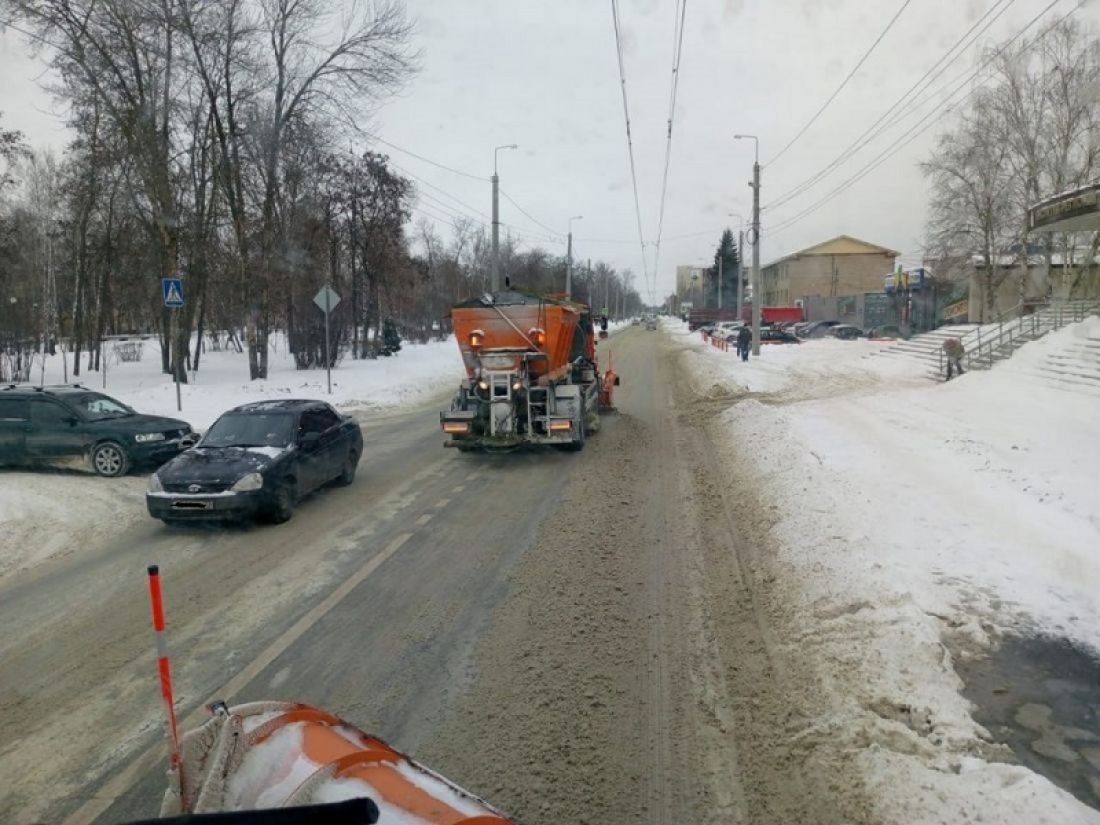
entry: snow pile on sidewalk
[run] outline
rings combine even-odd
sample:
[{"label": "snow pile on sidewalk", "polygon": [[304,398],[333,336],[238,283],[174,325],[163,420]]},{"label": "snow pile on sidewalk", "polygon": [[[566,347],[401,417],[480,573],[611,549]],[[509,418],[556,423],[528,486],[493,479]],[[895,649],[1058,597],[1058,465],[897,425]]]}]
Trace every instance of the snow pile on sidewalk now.
[{"label": "snow pile on sidewalk", "polygon": [[[201,357],[199,371],[181,386],[182,412],[177,412],[175,388],[172,378],[161,371],[160,348],[157,339],[144,341],[141,361],[121,364],[113,357],[108,365],[106,390],[99,373],[86,373],[78,379],[92,389],[101,390],[142,412],[181,418],[199,430],[207,428],[223,411],[247,402],[280,398],[313,398],[327,400],[344,409],[380,409],[417,403],[435,396],[462,379],[462,363],[453,339],[420,345],[405,343],[398,355],[370,360],[354,360],[346,356],[332,372],[332,396],[328,395],[324,369],[297,370],[282,336],[275,336],[269,358],[269,378],[263,381],[249,381],[246,355],[235,351],[205,352]],[[47,360],[46,383],[61,383],[63,376],[61,360],[57,355]],[[38,381],[37,367],[31,379]]]},{"label": "snow pile on sidewalk", "polygon": [[1034,382],[1028,371],[1079,336],[1100,334],[1098,318],[1034,341],[1000,367],[941,385],[898,380],[871,388],[857,379],[861,365],[841,353],[855,342],[821,342],[766,350],[764,357],[747,365],[701,344],[685,355],[703,386],[719,381],[730,396],[764,390],[772,393],[764,404],[750,395],[721,416],[730,456],[749,456],[761,498],[776,509],[764,514],[783,590],[801,632],[794,655],[804,656],[820,669],[821,687],[835,710],[802,734],[852,754],[884,821],[1100,822],[1100,814],[1024,767],[1000,764],[987,732],[973,720],[945,638],[981,651],[1002,631],[1051,633],[1100,650],[1100,408],[1095,397]]},{"label": "snow pile on sidewalk", "polygon": [[892,343],[888,340],[861,339],[846,341],[830,338],[807,340],[799,344],[763,344],[760,356],[751,356],[747,362],[742,362],[732,347],[725,352],[705,343],[699,331],[689,332],[686,323],[666,319],[664,328],[676,342],[693,348],[685,356],[698,380],[707,386],[728,384],[732,378],[738,393],[774,393],[800,386],[821,396],[833,384],[851,388],[854,382],[862,385],[904,381],[914,385],[928,383],[927,375],[906,360],[868,357]]}]

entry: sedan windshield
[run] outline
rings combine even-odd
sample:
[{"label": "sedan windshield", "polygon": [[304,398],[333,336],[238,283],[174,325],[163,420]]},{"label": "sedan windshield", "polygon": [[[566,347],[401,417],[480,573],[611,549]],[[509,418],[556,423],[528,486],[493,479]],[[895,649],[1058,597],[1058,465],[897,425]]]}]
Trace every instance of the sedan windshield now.
[{"label": "sedan windshield", "polygon": [[93,420],[100,420],[133,415],[134,411],[125,405],[107,396],[95,392],[77,396],[73,400],[73,404],[86,419]]},{"label": "sedan windshield", "polygon": [[262,447],[286,447],[292,442],[294,431],[294,416],[287,413],[228,413],[217,420],[203,438],[200,447]]}]

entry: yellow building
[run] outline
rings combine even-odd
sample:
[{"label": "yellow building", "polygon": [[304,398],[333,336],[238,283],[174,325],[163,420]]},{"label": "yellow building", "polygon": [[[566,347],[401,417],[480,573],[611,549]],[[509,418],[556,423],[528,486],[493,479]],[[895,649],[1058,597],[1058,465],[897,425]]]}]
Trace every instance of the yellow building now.
[{"label": "yellow building", "polygon": [[801,299],[813,296],[855,295],[883,291],[884,276],[894,271],[898,252],[844,234],[816,245],[788,255],[761,267],[763,306],[789,306]]}]

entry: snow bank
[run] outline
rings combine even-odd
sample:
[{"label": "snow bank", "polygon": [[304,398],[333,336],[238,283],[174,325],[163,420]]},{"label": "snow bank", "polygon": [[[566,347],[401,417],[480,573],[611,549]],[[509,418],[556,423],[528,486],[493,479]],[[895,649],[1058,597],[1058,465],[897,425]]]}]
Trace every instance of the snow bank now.
[{"label": "snow bank", "polygon": [[106,479],[70,472],[29,472],[2,470],[0,474],[0,582],[12,575],[39,565],[48,560],[79,552],[88,544],[146,518],[143,498],[146,485],[145,478]]},{"label": "snow bank", "polygon": [[720,350],[705,342],[698,331],[688,332],[687,323],[666,319],[664,327],[676,342],[692,348],[686,357],[698,377],[709,384],[718,384],[739,393],[776,393],[799,385],[812,386],[817,392],[834,383],[849,388],[854,384],[879,383],[884,380],[907,382],[911,384],[927,384],[927,378],[906,359],[868,358],[892,341],[859,339],[847,341],[830,338],[806,340],[799,344],[764,344],[759,356],[751,356],[747,362],[741,362],[733,348],[726,351]]},{"label": "snow bank", "polygon": [[[716,384],[747,396],[725,412],[721,422],[731,456],[749,456],[762,498],[777,508],[770,531],[800,632],[798,652],[817,666],[835,712],[808,732],[853,751],[884,822],[956,821],[979,816],[991,822],[1100,822],[1100,814],[1028,769],[995,763],[987,732],[975,723],[944,640],[946,633],[980,648],[1001,631],[1045,630],[1100,649],[1100,420],[1095,397],[1032,383],[1032,369],[1079,337],[1100,334],[1098,318],[1034,341],[999,368],[941,385],[876,371],[874,384],[866,382],[866,362],[844,350],[857,342],[817,341],[797,346],[767,348],[760,360],[742,364],[729,354],[694,345],[683,355],[704,387]],[[920,368],[900,361],[910,373]]]}]

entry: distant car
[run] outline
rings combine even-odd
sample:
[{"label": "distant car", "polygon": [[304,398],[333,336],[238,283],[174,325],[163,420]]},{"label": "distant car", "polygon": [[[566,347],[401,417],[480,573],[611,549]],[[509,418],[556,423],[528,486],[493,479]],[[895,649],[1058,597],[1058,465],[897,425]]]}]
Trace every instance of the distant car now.
[{"label": "distant car", "polygon": [[828,328],[826,333],[828,336],[843,340],[853,340],[866,336],[863,330],[852,325],[838,324]]},{"label": "distant car", "polygon": [[741,326],[745,326],[743,322],[739,320],[732,320],[730,321],[724,321],[720,322],[715,325],[713,335],[721,337],[726,337],[731,333],[735,335]]},{"label": "distant car", "polygon": [[839,321],[831,320],[829,321],[819,321],[811,322],[803,331],[800,337],[814,339],[824,337],[827,333],[828,329],[839,324]]},{"label": "distant car", "polygon": [[762,327],[760,331],[760,340],[762,344],[800,344],[801,341],[794,333],[774,327]]},{"label": "distant car", "polygon": [[905,332],[898,325],[884,325],[884,326],[867,330],[867,338],[906,338]]},{"label": "distant car", "polygon": [[646,318],[645,326],[647,330],[657,330],[657,318],[654,316],[650,316]]},{"label": "distant car", "polygon": [[299,499],[330,482],[348,486],[353,482],[363,446],[360,425],[351,418],[340,414],[325,402],[306,400],[282,400],[247,404],[226,412],[213,424],[198,443],[152,474],[146,500],[149,514],[169,524],[198,520],[225,520],[264,519],[277,523],[289,520]]},{"label": "distant car", "polygon": [[101,476],[114,477],[124,475],[133,467],[158,466],[179,454],[181,447],[192,434],[191,426],[182,420],[141,414],[116,399],[78,385],[38,387],[12,384],[0,389],[0,464],[24,466],[74,465],[91,469]]},{"label": "distant car", "polygon": [[639,317],[634,317],[631,321],[631,325],[634,326],[640,325],[641,321]]}]

